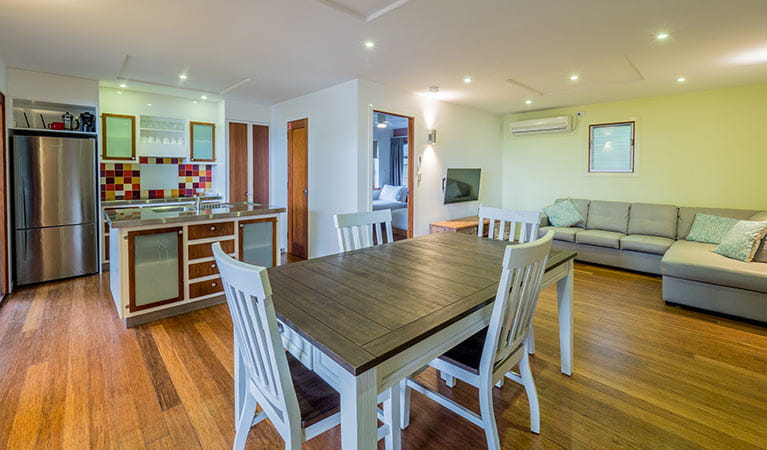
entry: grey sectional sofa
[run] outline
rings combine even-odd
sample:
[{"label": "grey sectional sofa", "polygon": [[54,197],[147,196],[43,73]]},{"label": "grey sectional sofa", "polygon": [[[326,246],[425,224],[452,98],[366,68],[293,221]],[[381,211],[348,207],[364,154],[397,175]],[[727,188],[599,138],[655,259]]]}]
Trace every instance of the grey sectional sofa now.
[{"label": "grey sectional sofa", "polygon": [[663,276],[663,299],[668,302],[686,305],[763,322],[767,322],[767,263],[761,262],[744,263],[711,252],[717,245],[685,240],[697,212],[745,220],[763,220],[764,211],[727,209],[677,207],[672,205],[614,202],[579,199],[571,199],[586,221],[573,227],[553,227],[543,215],[540,231],[541,235],[552,229],[555,233],[554,248],[578,251],[578,260],[655,274]]}]

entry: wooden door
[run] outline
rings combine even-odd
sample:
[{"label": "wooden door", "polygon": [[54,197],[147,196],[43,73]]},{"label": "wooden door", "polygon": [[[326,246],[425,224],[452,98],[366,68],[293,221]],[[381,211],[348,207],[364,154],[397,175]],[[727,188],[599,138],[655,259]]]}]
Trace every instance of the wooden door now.
[{"label": "wooden door", "polygon": [[256,203],[267,205],[269,204],[269,126],[254,124],[252,128],[253,162],[253,191],[252,201]]},{"label": "wooden door", "polygon": [[308,258],[308,119],[302,119],[288,123],[288,225],[288,247],[287,252],[302,258]]},{"label": "wooden door", "polygon": [[6,168],[6,144],[5,125],[6,121],[5,116],[5,96],[0,92],[0,301],[10,291],[9,284],[7,234],[7,217],[6,186],[7,184],[5,166]]},{"label": "wooden door", "polygon": [[228,162],[229,168],[229,201],[235,202],[248,201],[248,176],[247,172],[248,152],[248,125],[244,123],[229,122],[229,158]]}]

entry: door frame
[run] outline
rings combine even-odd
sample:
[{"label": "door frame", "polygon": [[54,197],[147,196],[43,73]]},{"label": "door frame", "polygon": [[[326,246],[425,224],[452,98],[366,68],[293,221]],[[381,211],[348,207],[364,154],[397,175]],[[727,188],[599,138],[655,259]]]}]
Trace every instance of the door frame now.
[{"label": "door frame", "polygon": [[0,302],[10,293],[10,282],[9,275],[10,257],[9,246],[10,238],[8,230],[8,225],[10,210],[9,206],[10,202],[8,197],[9,189],[7,174],[8,149],[7,145],[8,139],[8,131],[6,127],[6,106],[5,102],[6,98],[4,94],[0,91],[0,197],[0,253],[2,256],[0,263]]},{"label": "door frame", "polygon": [[[414,136],[415,117],[376,109],[372,109],[372,115],[373,119],[370,124],[369,129],[370,131],[375,124],[375,114],[378,113],[404,118],[408,120],[408,209],[408,223],[407,238],[412,238],[414,235],[414,190],[414,167],[416,163]],[[375,137],[371,131],[370,138],[370,148],[372,148],[372,143]],[[372,161],[372,152],[369,159]],[[372,184],[372,179],[369,184]]]},{"label": "door frame", "polygon": [[301,257],[308,258],[310,253],[309,248],[310,243],[309,222],[309,201],[308,196],[309,178],[308,174],[309,166],[308,156],[309,148],[309,116],[303,118],[287,121],[286,128],[287,166],[287,206],[288,210],[287,231],[287,238],[286,253],[290,254],[292,238],[291,225],[291,191],[293,183],[293,167],[291,166],[290,134],[290,130],[294,128],[293,124],[301,124],[303,128],[306,128],[306,191],[306,222],[304,225],[306,232],[305,255],[294,255]]}]

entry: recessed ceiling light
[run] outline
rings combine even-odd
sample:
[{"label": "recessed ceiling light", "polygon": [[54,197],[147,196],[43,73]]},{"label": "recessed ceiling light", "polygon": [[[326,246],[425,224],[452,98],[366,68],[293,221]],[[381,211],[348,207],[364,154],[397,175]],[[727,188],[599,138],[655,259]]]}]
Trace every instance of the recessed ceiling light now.
[{"label": "recessed ceiling light", "polygon": [[656,34],[656,39],[659,40],[664,40],[668,38],[670,36],[669,33],[663,32]]},{"label": "recessed ceiling light", "polygon": [[208,97],[206,95],[202,95],[201,98],[203,100],[207,100]]},{"label": "recessed ceiling light", "polygon": [[195,100],[193,100],[193,104],[197,104],[198,102]]},{"label": "recessed ceiling light", "polygon": [[180,74],[178,79],[185,80],[188,78],[186,74]]},{"label": "recessed ceiling light", "polygon": [[576,81],[579,80],[579,75],[575,74],[573,74],[568,78],[572,81]]},{"label": "recessed ceiling light", "polygon": [[122,87],[123,89],[127,87],[128,86],[124,83],[123,83],[119,85],[121,89]]},{"label": "recessed ceiling light", "polygon": [[686,78],[684,77],[679,77],[675,80],[679,83],[682,83],[686,81]]},{"label": "recessed ceiling light", "polygon": [[466,76],[465,78],[464,76],[463,82],[467,84],[470,84],[472,82],[472,78],[470,76]]},{"label": "recessed ceiling light", "polygon": [[525,100],[525,104],[529,105],[533,103],[532,100],[528,99],[529,100]]},{"label": "recessed ceiling light", "polygon": [[440,92],[438,91],[440,90],[439,86],[435,86],[430,86],[429,88],[429,92],[434,93]]},{"label": "recessed ceiling light", "polygon": [[150,107],[153,105],[150,103],[149,103],[146,105]]},{"label": "recessed ceiling light", "polygon": [[372,41],[366,41],[364,44],[366,48],[371,49],[375,47],[375,43]]}]

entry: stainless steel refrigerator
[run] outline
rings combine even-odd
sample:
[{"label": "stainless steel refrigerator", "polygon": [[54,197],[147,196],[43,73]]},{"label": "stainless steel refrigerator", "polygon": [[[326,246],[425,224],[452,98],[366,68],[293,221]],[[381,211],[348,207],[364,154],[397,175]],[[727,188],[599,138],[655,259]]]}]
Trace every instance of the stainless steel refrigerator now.
[{"label": "stainless steel refrigerator", "polygon": [[17,285],[28,284],[98,272],[97,172],[97,160],[94,138],[69,138],[17,135],[12,137],[12,156],[13,172],[15,280]]}]

